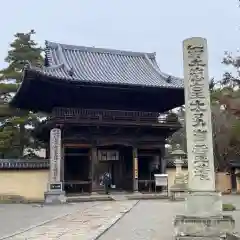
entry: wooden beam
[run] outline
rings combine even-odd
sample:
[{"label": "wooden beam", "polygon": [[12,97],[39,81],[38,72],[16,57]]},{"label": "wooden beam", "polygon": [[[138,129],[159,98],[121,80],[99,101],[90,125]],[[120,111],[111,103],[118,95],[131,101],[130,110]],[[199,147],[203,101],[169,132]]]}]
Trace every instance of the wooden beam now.
[{"label": "wooden beam", "polygon": [[91,146],[91,144],[85,144],[71,143],[67,143],[63,144],[64,147],[79,148],[90,148]]}]

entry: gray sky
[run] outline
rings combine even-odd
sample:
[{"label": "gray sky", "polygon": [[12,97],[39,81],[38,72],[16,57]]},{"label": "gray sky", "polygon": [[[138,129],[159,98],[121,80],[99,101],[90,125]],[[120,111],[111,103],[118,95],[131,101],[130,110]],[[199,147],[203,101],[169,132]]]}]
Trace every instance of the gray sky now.
[{"label": "gray sky", "polygon": [[162,71],[178,76],[182,76],[182,42],[186,37],[198,36],[207,38],[209,46],[210,68],[210,76],[220,77],[224,70],[221,60],[225,50],[229,50],[235,52],[240,46],[240,9],[236,0],[203,0],[199,1],[187,0],[68,0],[40,0],[36,1],[30,0],[19,1],[15,0],[10,0],[1,2],[1,21],[2,25],[0,43],[0,67],[5,66],[3,58],[6,56],[9,44],[13,39],[13,35],[17,32],[24,32],[34,28],[37,33],[36,39],[40,44],[44,44],[44,40],[57,41],[63,43],[87,46],[103,47],[114,48],[124,50],[155,52],[157,53],[157,59]]}]

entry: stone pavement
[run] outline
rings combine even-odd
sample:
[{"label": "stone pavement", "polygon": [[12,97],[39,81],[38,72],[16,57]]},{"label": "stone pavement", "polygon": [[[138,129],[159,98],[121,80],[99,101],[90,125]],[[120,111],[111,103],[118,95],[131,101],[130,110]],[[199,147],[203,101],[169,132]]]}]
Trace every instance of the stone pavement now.
[{"label": "stone pavement", "polygon": [[117,221],[137,203],[137,201],[121,201],[117,202],[104,202],[96,204],[91,207],[85,209],[79,208],[75,212],[42,225],[31,229],[15,236],[6,239],[13,240],[27,239],[36,240],[40,240],[49,239],[53,240],[57,239],[64,240],[74,239],[81,240],[91,240],[96,238],[113,224]]},{"label": "stone pavement", "polygon": [[[139,202],[126,200],[128,201],[124,201],[98,202],[70,204],[59,206],[32,207],[31,205],[0,205],[0,234],[3,235],[15,232],[17,230],[22,230],[34,224],[41,226],[36,227],[10,238],[4,238],[10,240],[31,239],[52,240],[56,239],[99,240],[153,240],[172,240],[174,232],[172,223],[176,214],[180,214],[183,212],[184,202],[171,202],[167,200],[145,200]],[[237,211],[225,214],[232,214],[236,222],[236,230],[240,230],[240,196],[223,196],[223,203],[232,203],[237,207]],[[116,224],[109,228],[115,221]],[[49,220],[41,225],[40,223]],[[100,237],[96,238],[100,233]],[[56,218],[54,221],[52,218]]]},{"label": "stone pavement", "polygon": [[[175,216],[182,213],[184,209],[184,202],[171,202],[167,200],[148,200],[146,201],[141,201],[127,214],[115,225],[99,238],[99,240],[173,240],[174,229],[173,226],[173,221]],[[240,229],[240,196],[223,196],[223,203],[231,203],[235,205],[238,210],[232,213],[233,217],[236,221],[236,231]],[[231,213],[225,212],[226,215],[232,214]]]},{"label": "stone pavement", "polygon": [[78,204],[68,204],[59,206],[49,206],[39,207],[38,205],[22,204],[0,204],[0,239],[7,235],[13,234],[13,233],[21,231],[30,227],[30,226],[37,225],[44,222],[48,221],[54,218],[60,217],[80,209],[84,210],[85,209],[91,207],[97,203],[80,203]]}]

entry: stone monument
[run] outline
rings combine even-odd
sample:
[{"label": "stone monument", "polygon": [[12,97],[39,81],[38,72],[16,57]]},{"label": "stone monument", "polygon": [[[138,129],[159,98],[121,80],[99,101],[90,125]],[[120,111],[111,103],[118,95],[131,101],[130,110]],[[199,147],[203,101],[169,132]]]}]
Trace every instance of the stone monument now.
[{"label": "stone monument", "polygon": [[62,159],[61,155],[62,151],[61,140],[61,129],[55,128],[51,130],[50,135],[50,165],[49,178],[49,182],[47,188],[47,192],[45,192],[45,203],[62,203],[66,202],[65,193],[63,190],[63,186],[61,180],[61,165]]},{"label": "stone monument", "polygon": [[231,216],[222,216],[222,209],[221,193],[216,192],[215,185],[215,177],[213,151],[212,129],[209,86],[208,65],[207,40],[199,37],[194,38],[186,39],[183,43],[184,76],[185,96],[187,146],[188,158],[188,181],[189,193],[185,201],[186,208],[184,215],[177,216],[174,223],[175,227],[175,233],[176,239],[182,240],[183,239],[189,240],[200,239],[216,240],[221,238],[227,232],[232,232],[234,227],[234,221]]}]

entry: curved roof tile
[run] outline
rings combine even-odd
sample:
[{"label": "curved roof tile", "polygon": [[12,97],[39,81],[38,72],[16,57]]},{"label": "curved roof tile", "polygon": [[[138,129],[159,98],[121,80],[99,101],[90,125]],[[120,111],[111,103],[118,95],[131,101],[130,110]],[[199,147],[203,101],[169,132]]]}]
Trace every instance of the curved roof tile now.
[{"label": "curved roof tile", "polygon": [[33,160],[25,159],[0,159],[0,169],[48,169],[49,167],[49,160],[45,159],[37,159]]},{"label": "curved roof tile", "polygon": [[147,86],[152,87],[175,88],[183,88],[183,80],[169,75],[162,72],[158,66],[155,57],[155,53],[147,53],[124,51],[89,47],[85,47],[62,44],[46,41],[46,58],[48,66],[41,69],[35,69],[46,75],[72,81],[119,84]]}]

